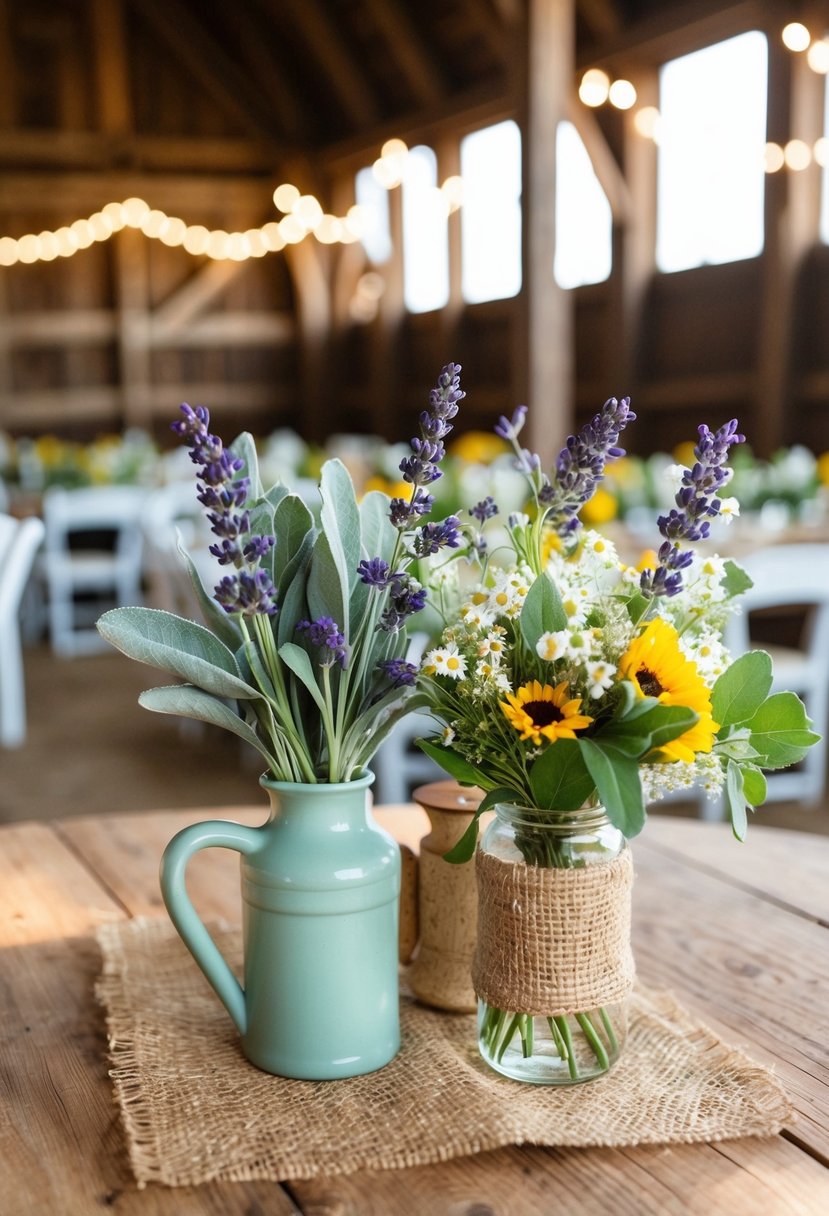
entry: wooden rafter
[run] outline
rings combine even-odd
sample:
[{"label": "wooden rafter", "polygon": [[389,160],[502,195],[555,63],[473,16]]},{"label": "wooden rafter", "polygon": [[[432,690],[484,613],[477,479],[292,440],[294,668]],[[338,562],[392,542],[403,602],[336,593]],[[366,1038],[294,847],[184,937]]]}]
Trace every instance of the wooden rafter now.
[{"label": "wooden rafter", "polygon": [[134,127],[130,92],[128,55],[124,19],[123,0],[92,0],[91,11],[92,21],[96,95],[96,111],[100,128],[106,134],[118,136],[128,135]]},{"label": "wooden rafter", "polygon": [[497,61],[506,62],[511,54],[512,46],[502,12],[493,9],[488,0],[467,0],[465,5],[470,24],[479,31]]},{"label": "wooden rafter", "polygon": [[278,142],[272,123],[273,115],[247,73],[243,71],[181,0],[130,0],[143,19],[183,65],[211,94],[218,103],[245,128],[270,142],[276,152],[284,154],[284,148],[277,148]]},{"label": "wooden rafter", "polygon": [[390,55],[405,77],[412,93],[419,103],[428,104],[441,98],[445,92],[444,84],[434,56],[429,53],[417,28],[405,7],[397,0],[367,0],[367,5],[378,28],[384,35],[390,48]]},{"label": "wooden rafter", "polygon": [[572,93],[569,100],[567,116],[576,129],[585,147],[596,175],[609,202],[614,223],[623,224],[631,213],[630,193],[626,179],[600,127],[595,114],[581,103],[576,94]]},{"label": "wooden rafter", "polygon": [[244,139],[150,135],[122,135],[82,130],[53,131],[28,129],[4,129],[0,147],[0,166],[21,167],[28,165],[50,166],[67,170],[84,168],[105,170],[128,163],[137,167],[162,170],[201,170],[215,173],[242,172],[271,173],[274,167],[274,153],[264,142]]},{"label": "wooden rafter", "polygon": [[0,0],[0,131],[14,125],[14,83],[13,66],[14,60],[12,42],[9,0]]},{"label": "wooden rafter", "polygon": [[577,9],[597,41],[614,37],[622,26],[617,4],[612,0],[578,0]]},{"label": "wooden rafter", "polygon": [[379,114],[377,102],[367,82],[364,70],[354,59],[331,18],[329,10],[318,0],[267,0],[270,11],[281,21],[287,11],[306,45],[309,56],[324,72],[339,103],[354,125],[367,126],[377,122]]},{"label": "wooden rafter", "polygon": [[261,14],[248,1],[234,5],[232,11],[232,21],[243,52],[256,80],[256,85],[279,118],[279,129],[291,143],[300,145],[307,142],[309,125],[301,100],[289,82],[279,50],[280,40],[272,25],[261,20]]}]

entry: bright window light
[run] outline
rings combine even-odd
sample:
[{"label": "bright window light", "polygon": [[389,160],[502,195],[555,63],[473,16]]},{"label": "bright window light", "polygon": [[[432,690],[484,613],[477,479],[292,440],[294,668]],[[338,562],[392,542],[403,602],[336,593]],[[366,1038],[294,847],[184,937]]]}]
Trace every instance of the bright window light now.
[{"label": "bright window light", "polygon": [[508,120],[472,133],[461,141],[460,149],[463,202],[461,213],[461,238],[462,294],[466,302],[473,303],[516,296],[521,287],[521,143],[519,128],[514,121]]},{"label": "bright window light", "polygon": [[357,204],[364,209],[365,221],[361,242],[368,258],[376,265],[384,264],[392,254],[389,215],[388,191],[378,183],[370,167],[366,167],[357,173],[355,181],[355,195]]},{"label": "bright window light", "polygon": [[764,173],[768,56],[766,36],[754,30],[667,63],[660,72],[660,116],[656,261],[660,271],[677,271],[706,264],[718,264],[758,256],[763,249]]},{"label": "bright window light", "polygon": [[557,129],[556,152],[557,167],[556,184],[556,248],[554,264],[555,278],[560,287],[569,288],[605,281],[610,275],[612,263],[612,215],[608,200],[596,176],[588,154],[580,137],[572,123],[562,122]]},{"label": "bright window light", "polygon": [[425,146],[412,148],[406,159],[402,188],[404,299],[406,308],[414,314],[440,309],[445,306],[449,297],[448,241],[448,208],[446,200],[437,186],[437,160],[433,150]]}]

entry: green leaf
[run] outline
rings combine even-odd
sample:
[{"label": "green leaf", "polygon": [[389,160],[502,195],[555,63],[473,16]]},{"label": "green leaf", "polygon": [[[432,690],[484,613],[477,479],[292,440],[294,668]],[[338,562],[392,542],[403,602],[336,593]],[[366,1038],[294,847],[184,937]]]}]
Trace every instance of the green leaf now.
[{"label": "green leaf", "polygon": [[758,753],[760,766],[764,768],[782,768],[796,763],[803,759],[808,749],[819,740],[820,736],[807,728],[811,725],[801,699],[791,692],[781,692],[772,695],[763,703],[748,723],[751,733],[751,743]]},{"label": "green leaf", "polygon": [[642,618],[644,613],[649,606],[650,601],[637,590],[628,600],[626,606],[629,618],[634,625],[639,623]]},{"label": "green leaf", "polygon": [[744,789],[743,774],[738,764],[733,761],[729,761],[726,774],[725,795],[731,821],[733,834],[738,841],[744,841],[747,833],[746,799],[744,795]]},{"label": "green leaf", "polygon": [[453,864],[462,864],[470,860],[474,854],[476,848],[478,831],[478,820],[485,811],[500,802],[522,802],[522,796],[512,789],[505,787],[500,787],[488,792],[477,809],[470,823],[457,843],[443,855],[443,860]]},{"label": "green leaf", "polygon": [[744,569],[731,559],[727,559],[724,564],[725,574],[722,585],[728,597],[732,597],[742,594],[753,587],[753,581]]},{"label": "green leaf", "polygon": [[[370,590],[358,580],[357,569],[360,559],[360,519],[353,486],[349,473],[340,460],[329,460],[323,465],[320,482],[320,490],[322,498],[321,523],[322,531],[327,540],[327,550],[329,555],[320,569],[326,585],[320,586],[323,596],[330,594],[328,564],[332,564],[339,578],[342,607],[339,614],[329,613],[340,626],[346,638],[350,639],[350,605],[356,590],[355,617]],[[308,594],[313,615],[316,619],[320,614],[316,609],[313,600],[317,590],[317,584],[312,565]]]},{"label": "green leaf", "polygon": [[430,701],[425,694],[415,694],[401,699],[402,689],[393,690],[400,702],[399,707],[389,710],[389,706],[393,706],[394,698],[390,693],[361,714],[353,723],[343,739],[341,753],[343,757],[349,758],[353,768],[363,768],[368,765],[382,743],[402,718],[408,714],[426,706]]},{"label": "green leaf", "polygon": [[235,734],[260,752],[271,767],[275,765],[274,759],[253,729],[230,708],[225,702],[194,686],[187,684],[153,688],[141,693],[138,699],[141,706],[151,711],[185,717],[205,722],[225,729]]},{"label": "green leaf", "polygon": [[205,622],[212,632],[233,651],[237,649],[242,637],[240,627],[230,614],[226,613],[207,592],[196,567],[189,554],[182,544],[178,542],[177,549],[183,557],[188,571],[191,584],[198,602]]},{"label": "green leaf", "polygon": [[567,625],[567,617],[557,588],[549,576],[542,572],[531,586],[524,601],[520,616],[521,633],[528,648],[535,652],[536,645],[542,635],[547,632],[555,632],[565,629]]},{"label": "green leaf", "polygon": [[720,729],[747,721],[755,714],[768,695],[772,685],[772,660],[766,652],[761,650],[751,650],[736,659],[718,678],[712,691],[712,714]]},{"label": "green leaf", "polygon": [[311,695],[318,707],[322,710],[325,704],[323,695],[317,683],[316,676],[308,653],[298,645],[289,642],[280,646],[278,651],[279,657],[282,661],[298,678]]},{"label": "green leaf", "polygon": [[454,778],[463,784],[476,785],[486,788],[492,785],[482,773],[455,751],[431,740],[422,738],[415,740],[416,745]]},{"label": "green leaf", "polygon": [[376,556],[388,562],[392,557],[397,538],[397,531],[391,523],[389,517],[390,498],[381,491],[369,491],[362,499],[359,505],[361,536],[361,557],[367,559]]},{"label": "green leaf", "polygon": [[599,798],[611,822],[628,838],[634,837],[641,831],[645,821],[645,811],[638,762],[611,747],[586,739],[580,739],[579,743],[587,768],[594,780]]},{"label": "green leaf", "polygon": [[758,754],[756,750],[751,744],[751,732],[747,726],[728,728],[725,737],[718,737],[714,745],[717,754],[740,762],[755,759]]},{"label": "green leaf", "polygon": [[276,543],[273,550],[273,578],[281,599],[299,567],[309,559],[313,544],[315,533],[313,517],[305,504],[299,496],[287,493],[282,499],[274,512],[273,527]]},{"label": "green leaf", "polygon": [[687,707],[664,705],[649,698],[650,704],[646,709],[610,723],[593,737],[594,741],[602,745],[607,744],[630,758],[639,759],[683,734],[698,721],[698,714]]},{"label": "green leaf", "polygon": [[98,619],[97,628],[102,637],[129,657],[171,673],[215,695],[237,699],[250,699],[260,697],[260,693],[242,680],[233,653],[205,627],[158,609],[136,607],[115,608]]},{"label": "green leaf", "polygon": [[349,639],[349,602],[350,596],[348,579],[341,561],[334,556],[328,534],[320,531],[314,543],[306,589],[310,616],[313,620],[323,616],[330,616]]},{"label": "green leaf", "polygon": [[586,768],[583,756],[576,740],[559,739],[547,747],[533,764],[529,772],[529,781],[536,804],[539,808],[569,811],[579,809],[595,788],[595,781]]},{"label": "green leaf", "polygon": [[309,612],[306,595],[306,578],[302,570],[298,569],[285,591],[277,618],[277,627],[276,632],[278,645],[291,641],[295,636],[296,626],[298,622],[308,616]]},{"label": "green leaf", "polygon": [[743,764],[741,768],[743,779],[743,789],[747,802],[753,807],[758,807],[764,803],[767,795],[767,782],[763,773],[756,766]]},{"label": "green leaf", "polygon": [[258,499],[263,496],[263,488],[259,471],[258,459],[255,442],[252,435],[248,432],[241,432],[230,446],[233,455],[243,461],[243,466],[235,476],[239,478],[249,477],[250,481],[250,487],[248,495],[249,501]]}]

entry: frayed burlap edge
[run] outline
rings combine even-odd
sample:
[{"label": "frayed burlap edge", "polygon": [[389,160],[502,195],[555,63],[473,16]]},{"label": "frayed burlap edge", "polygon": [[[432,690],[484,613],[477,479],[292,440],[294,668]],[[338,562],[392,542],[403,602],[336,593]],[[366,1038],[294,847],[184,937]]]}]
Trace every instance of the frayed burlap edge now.
[{"label": "frayed burlap edge", "polygon": [[[286,1180],[430,1164],[518,1143],[554,1146],[607,1146],[708,1141],[777,1133],[794,1115],[777,1078],[690,1017],[669,994],[637,990],[633,995],[630,1039],[618,1065],[602,1080],[560,1090],[514,1083],[488,1070],[476,1052],[474,1018],[425,1009],[406,998],[401,1001],[402,1049],[395,1061],[375,1074],[334,1082],[306,1082],[270,1077],[245,1062],[230,1020],[167,921],[156,918],[102,925],[97,934],[105,962],[95,991],[106,1012],[115,1095],[122,1114],[131,1165],[140,1188],[150,1181],[179,1187],[210,1181]],[[222,929],[214,935],[233,966],[240,957],[239,931]]]}]

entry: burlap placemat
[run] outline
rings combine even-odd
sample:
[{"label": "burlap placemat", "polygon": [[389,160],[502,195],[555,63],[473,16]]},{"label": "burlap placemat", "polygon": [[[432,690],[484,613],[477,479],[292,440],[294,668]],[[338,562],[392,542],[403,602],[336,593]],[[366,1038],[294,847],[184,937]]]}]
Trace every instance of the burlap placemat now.
[{"label": "burlap placemat", "polygon": [[[706,1141],[776,1133],[793,1115],[785,1094],[771,1073],[694,1021],[669,994],[636,990],[628,1045],[615,1069],[601,1080],[562,1089],[525,1085],[497,1076],[477,1056],[474,1016],[439,1013],[402,998],[402,1048],[396,1060],[375,1074],[341,1081],[307,1082],[271,1077],[244,1061],[232,1023],[167,920],[153,918],[106,924],[97,932],[105,963],[96,993],[106,1009],[114,1085],[126,1131],[132,1167],[140,1187],[151,1181],[179,1187],[214,1180],[280,1180],[427,1164],[512,1144],[577,1146]],[[215,930],[216,941],[233,967],[242,961],[239,930]]]}]

